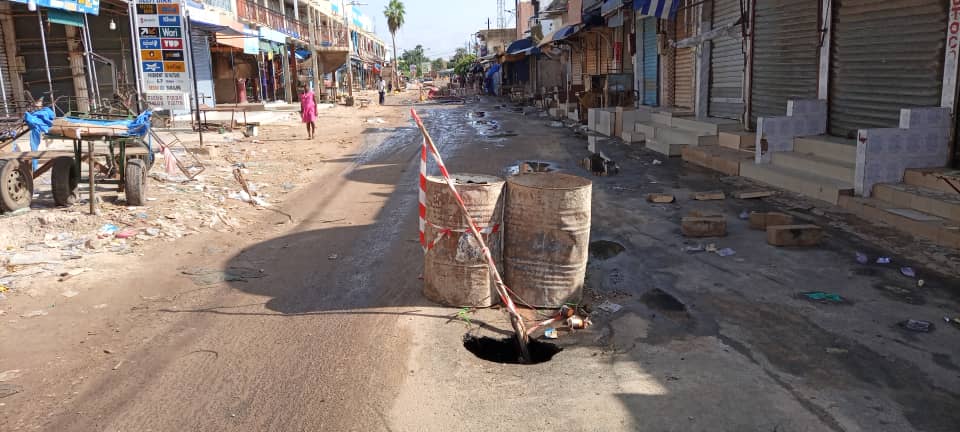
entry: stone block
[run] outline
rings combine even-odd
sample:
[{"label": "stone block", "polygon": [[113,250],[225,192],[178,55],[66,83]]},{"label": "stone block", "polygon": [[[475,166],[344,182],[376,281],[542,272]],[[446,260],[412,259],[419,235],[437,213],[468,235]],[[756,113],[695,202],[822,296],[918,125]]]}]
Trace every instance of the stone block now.
[{"label": "stone block", "polygon": [[783,213],[775,212],[752,212],[749,216],[749,228],[756,230],[766,230],[769,226],[780,225],[791,225],[794,221],[792,216]]},{"label": "stone block", "polygon": [[674,203],[675,199],[674,195],[670,194],[656,193],[652,193],[647,195],[647,201],[653,203]]},{"label": "stone block", "polygon": [[767,242],[771,245],[783,247],[805,247],[816,246],[822,241],[823,235],[823,230],[819,226],[813,225],[771,225],[767,227]]},{"label": "stone block", "polygon": [[724,216],[708,216],[704,217],[688,216],[681,219],[681,231],[684,236],[697,238],[710,237],[722,237],[726,236],[726,222]]}]

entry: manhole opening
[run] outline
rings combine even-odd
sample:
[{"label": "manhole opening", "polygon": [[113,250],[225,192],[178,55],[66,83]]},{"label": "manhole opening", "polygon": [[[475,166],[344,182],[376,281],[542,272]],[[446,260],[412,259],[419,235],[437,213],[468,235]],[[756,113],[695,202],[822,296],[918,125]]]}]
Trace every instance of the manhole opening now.
[{"label": "manhole opening", "polygon": [[553,172],[558,170],[556,163],[541,161],[520,161],[516,165],[508,166],[505,171],[509,175],[513,175],[533,173],[540,173]]},{"label": "manhole opening", "polygon": [[[480,359],[498,363],[515,364],[523,364],[518,345],[514,337],[510,337],[499,339],[488,337],[479,337],[467,334],[463,337],[463,346]],[[554,344],[534,339],[531,339],[528,346],[531,356],[531,362],[525,364],[537,364],[549,361],[563,349]]]},{"label": "manhole opening", "polygon": [[601,240],[590,242],[589,249],[590,254],[601,260],[606,260],[614,257],[624,252],[626,248],[621,244],[615,241]]}]

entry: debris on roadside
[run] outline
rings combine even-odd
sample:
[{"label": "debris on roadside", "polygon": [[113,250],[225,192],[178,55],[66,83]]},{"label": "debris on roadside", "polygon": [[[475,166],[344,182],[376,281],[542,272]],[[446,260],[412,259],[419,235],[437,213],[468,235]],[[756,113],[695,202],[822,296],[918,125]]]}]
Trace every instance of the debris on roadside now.
[{"label": "debris on roadside", "polygon": [[955,326],[956,328],[960,329],[960,316],[954,317],[952,318],[948,316],[944,316],[946,317],[943,317],[944,321]]},{"label": "debris on roadside", "polygon": [[704,192],[696,192],[692,194],[692,199],[698,201],[724,200],[726,197],[725,193],[721,191],[706,191]]},{"label": "debris on roadside", "polygon": [[250,279],[262,278],[266,276],[263,271],[256,269],[240,267],[231,267],[225,270],[210,269],[196,267],[198,268],[188,268],[181,271],[182,274],[188,276],[193,281],[195,285],[202,286],[211,285],[222,282],[246,282]]},{"label": "debris on roadside", "polygon": [[891,263],[891,258],[887,257],[878,257],[876,261],[877,264],[887,264]]},{"label": "debris on roadside", "polygon": [[704,252],[706,251],[705,247],[701,244],[700,245],[692,246],[686,246],[682,248],[682,251],[689,254],[693,254],[697,253]]},{"label": "debris on roadside", "polygon": [[930,321],[909,319],[904,321],[899,322],[898,325],[902,328],[913,332],[928,333],[934,331],[934,324]]},{"label": "debris on roadside", "polygon": [[671,203],[675,202],[675,196],[671,194],[659,193],[652,193],[647,195],[647,201],[653,203]]},{"label": "debris on roadside", "polygon": [[749,220],[750,216],[750,213],[745,210],[738,215],[738,218],[741,220]]},{"label": "debris on roadside", "polygon": [[753,199],[769,197],[775,195],[775,192],[767,190],[763,190],[759,191],[742,191],[733,193],[734,198],[739,199]]},{"label": "debris on roadside", "polygon": [[866,265],[869,261],[869,257],[865,254],[861,252],[856,252],[856,260],[859,264]]},{"label": "debris on roadside", "polygon": [[842,304],[847,302],[846,299],[838,294],[819,291],[808,292],[800,293],[799,296],[804,299],[815,302],[826,304]]},{"label": "debris on roadside", "polygon": [[607,300],[602,303],[596,306],[599,310],[609,313],[613,314],[623,309],[624,308],[620,305]]},{"label": "debris on roadside", "polygon": [[585,329],[592,325],[592,322],[589,317],[584,318],[577,315],[575,315],[566,319],[566,325],[572,330],[576,330]]},{"label": "debris on roadside", "polygon": [[544,337],[548,339],[557,339],[558,337],[558,333],[556,329],[554,328],[546,328],[544,332]]},{"label": "debris on roadside", "polygon": [[735,250],[731,248],[725,248],[721,249],[716,252],[719,256],[723,257],[727,257],[732,256],[736,254]]},{"label": "debris on roadside", "polygon": [[681,223],[681,231],[684,236],[696,238],[715,237],[722,237],[726,236],[726,221],[723,215],[693,215],[682,218]]},{"label": "debris on roadside", "polygon": [[771,245],[781,247],[809,247],[818,245],[822,241],[823,235],[823,229],[815,225],[780,225],[776,226],[767,226],[767,242]]},{"label": "debris on roadside", "polygon": [[653,164],[651,165],[662,165],[663,162],[661,160],[657,159],[653,159],[651,163]]},{"label": "debris on roadside", "polygon": [[794,220],[792,216],[783,213],[775,212],[752,212],[749,216],[749,228],[756,230],[766,230],[768,226],[781,225],[792,225]]},{"label": "debris on roadside", "polygon": [[915,278],[916,274],[913,268],[911,267],[902,267],[900,270],[901,274],[902,274],[907,277],[911,278]]}]

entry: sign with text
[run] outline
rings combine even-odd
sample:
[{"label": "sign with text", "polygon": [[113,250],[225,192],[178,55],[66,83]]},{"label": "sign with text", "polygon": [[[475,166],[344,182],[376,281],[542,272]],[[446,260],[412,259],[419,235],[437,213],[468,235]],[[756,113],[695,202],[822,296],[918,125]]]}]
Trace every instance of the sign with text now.
[{"label": "sign with text", "polygon": [[142,90],[148,103],[158,109],[189,110],[192,85],[186,62],[184,18],[181,14],[180,0],[136,0],[135,7],[136,14],[135,18],[138,28],[136,35],[140,49],[140,65]]},{"label": "sign with text", "polygon": [[[35,0],[35,4],[40,7],[59,9],[68,11],[95,15],[99,15],[99,10],[100,0]],[[15,3],[28,4],[28,0],[13,0]]]}]

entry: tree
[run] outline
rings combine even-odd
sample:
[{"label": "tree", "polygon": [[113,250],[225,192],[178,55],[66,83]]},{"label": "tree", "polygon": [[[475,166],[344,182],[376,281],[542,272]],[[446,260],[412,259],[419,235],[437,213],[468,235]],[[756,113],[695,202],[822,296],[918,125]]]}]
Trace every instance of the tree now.
[{"label": "tree", "polygon": [[460,60],[469,54],[468,51],[464,48],[457,48],[456,52],[452,58],[451,57],[450,63],[454,64],[454,65],[460,62]]},{"label": "tree", "polygon": [[405,11],[404,4],[399,0],[391,0],[384,10],[384,15],[387,20],[388,27],[392,37],[393,47],[393,63],[395,70],[394,77],[394,88],[399,88],[399,69],[397,61],[396,32],[403,26],[405,17]]},{"label": "tree", "polygon": [[434,60],[433,59],[432,65],[433,69],[438,72],[443,70],[447,68],[447,62],[442,58],[438,58]]},{"label": "tree", "polygon": [[472,54],[467,54],[459,60],[454,67],[454,73],[459,76],[464,77],[467,75],[474,66],[477,60],[476,56]]},{"label": "tree", "polygon": [[402,61],[408,65],[416,65],[419,70],[420,65],[426,62],[429,62],[429,60],[425,55],[425,51],[422,45],[417,45],[414,49],[410,50],[405,50],[401,55]]}]

